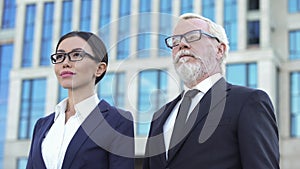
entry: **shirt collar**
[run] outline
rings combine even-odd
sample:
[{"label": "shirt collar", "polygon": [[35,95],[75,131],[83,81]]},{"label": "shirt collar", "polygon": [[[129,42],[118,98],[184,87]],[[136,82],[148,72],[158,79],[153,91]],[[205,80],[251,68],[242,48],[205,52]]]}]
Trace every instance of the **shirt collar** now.
[{"label": "shirt collar", "polygon": [[[97,94],[95,92],[95,94],[91,96],[76,104],[75,107],[76,114],[81,123],[86,119],[86,118],[93,110],[98,104],[100,101]],[[68,98],[66,98],[61,101],[61,102],[56,105],[55,110],[55,115],[54,122],[60,114],[65,112],[67,106],[67,102]]]},{"label": "shirt collar", "polygon": [[187,88],[189,87],[184,86],[185,92],[192,89],[197,89],[203,93],[205,94],[218,80],[222,78],[222,75],[219,73],[217,73],[215,74],[211,76],[210,76],[204,80],[202,81],[192,88]]}]

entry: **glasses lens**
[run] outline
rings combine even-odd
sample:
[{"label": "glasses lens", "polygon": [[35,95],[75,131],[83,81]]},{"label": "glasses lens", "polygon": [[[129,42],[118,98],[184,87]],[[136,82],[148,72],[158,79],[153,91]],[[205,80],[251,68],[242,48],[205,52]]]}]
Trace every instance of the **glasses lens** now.
[{"label": "glasses lens", "polygon": [[71,61],[78,61],[82,60],[83,56],[84,58],[85,53],[82,51],[74,51],[70,53],[69,54],[69,55],[71,59]]},{"label": "glasses lens", "polygon": [[187,42],[191,42],[199,40],[201,37],[201,32],[197,30],[198,31],[194,31],[188,32],[188,33],[184,35],[187,41]]},{"label": "glasses lens", "polygon": [[178,36],[172,36],[166,39],[166,41],[168,46],[170,47],[174,47],[178,45],[179,45],[180,41],[180,38],[182,37]]},{"label": "glasses lens", "polygon": [[65,57],[65,53],[55,53],[57,54],[53,54],[51,57],[52,63],[55,63],[53,64],[58,63],[63,62],[63,61]]}]

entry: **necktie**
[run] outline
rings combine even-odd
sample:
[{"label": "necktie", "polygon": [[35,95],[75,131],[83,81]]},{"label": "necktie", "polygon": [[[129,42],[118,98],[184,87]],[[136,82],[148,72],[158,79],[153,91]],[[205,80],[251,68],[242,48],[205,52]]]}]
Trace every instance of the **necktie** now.
[{"label": "necktie", "polygon": [[175,122],[171,138],[169,147],[168,156],[170,157],[172,153],[172,148],[181,141],[186,133],[182,133],[183,130],[186,123],[187,118],[191,103],[192,99],[199,91],[200,90],[194,89],[192,90],[187,91],[183,98],[182,102],[179,108],[179,109]]}]

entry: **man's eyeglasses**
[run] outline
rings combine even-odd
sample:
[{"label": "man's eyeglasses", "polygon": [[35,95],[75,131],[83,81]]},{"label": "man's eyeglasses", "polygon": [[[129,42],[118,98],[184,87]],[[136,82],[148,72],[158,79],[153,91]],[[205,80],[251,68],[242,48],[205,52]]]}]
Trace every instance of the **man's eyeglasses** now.
[{"label": "man's eyeglasses", "polygon": [[209,33],[205,32],[201,30],[193,30],[181,35],[176,35],[167,37],[165,40],[166,46],[172,49],[174,47],[178,46],[183,38],[184,38],[186,42],[190,43],[201,39],[202,34],[203,34],[211,38],[213,38],[217,40],[220,44],[220,39],[215,36]]},{"label": "man's eyeglasses", "polygon": [[51,62],[54,64],[63,63],[66,58],[67,55],[69,60],[69,61],[76,62],[76,61],[80,61],[86,56],[90,57],[91,59],[97,61],[101,61],[98,58],[94,57],[90,54],[82,50],[75,50],[68,53],[62,52],[60,52],[56,53],[51,55]]}]

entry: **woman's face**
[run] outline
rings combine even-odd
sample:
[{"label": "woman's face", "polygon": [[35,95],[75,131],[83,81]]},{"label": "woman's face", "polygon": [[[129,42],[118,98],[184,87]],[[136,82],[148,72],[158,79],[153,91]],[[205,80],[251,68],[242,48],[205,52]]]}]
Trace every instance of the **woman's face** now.
[{"label": "woman's face", "polygon": [[[103,66],[103,63],[98,63],[93,60],[88,56],[84,55],[83,59],[79,61],[70,61],[67,55],[65,55],[66,57],[64,61],[60,63],[54,65],[54,70],[57,78],[61,86],[67,89],[77,90],[79,89],[86,90],[90,89],[94,89],[95,83],[95,78],[101,75],[106,69],[106,65]],[[63,40],[59,45],[57,49],[56,53],[68,53],[72,51],[83,51],[89,54],[93,57],[96,57],[93,52],[91,48],[85,40],[79,37],[75,36],[74,37],[70,37]]]}]

